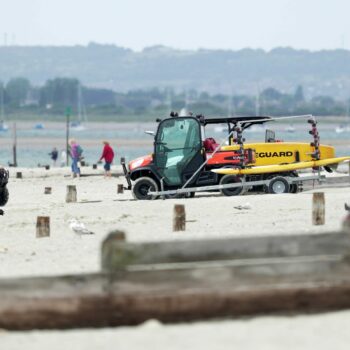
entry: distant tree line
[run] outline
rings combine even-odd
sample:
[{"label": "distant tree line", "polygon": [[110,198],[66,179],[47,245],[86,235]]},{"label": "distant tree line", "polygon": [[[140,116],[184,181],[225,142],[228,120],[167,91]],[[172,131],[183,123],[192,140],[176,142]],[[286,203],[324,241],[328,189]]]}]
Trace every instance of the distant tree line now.
[{"label": "distant tree line", "polygon": [[110,45],[91,43],[85,46],[0,46],[0,79],[7,81],[13,77],[24,76],[36,85],[42,86],[49,79],[65,76],[74,77],[82,81],[88,86],[100,87],[124,92],[139,89],[145,90],[154,87],[163,89],[169,86],[173,87],[178,91],[184,88],[207,92],[211,94],[222,93],[227,94],[233,88],[236,94],[246,95],[256,91],[258,86],[262,89],[270,86],[282,91],[291,91],[299,84],[303,86],[305,95],[309,98],[321,95],[326,95],[338,99],[350,98],[350,50],[343,49],[314,51],[298,50],[286,47],[265,51],[260,49],[220,50],[199,49],[195,50],[180,50],[162,46],[153,46],[137,52],[126,48]]},{"label": "distant tree line", "polygon": [[140,119],[167,115],[171,110],[178,111],[185,109],[195,114],[216,115],[293,115],[297,114],[332,115],[347,115],[349,111],[349,100],[341,101],[328,96],[316,96],[310,99],[305,98],[302,86],[296,86],[294,93],[285,93],[271,87],[265,89],[254,95],[237,95],[211,94],[194,90],[178,91],[168,88],[161,89],[157,88],[142,90],[135,90],[124,93],[116,92],[108,89],[83,86],[78,79],[70,78],[58,78],[47,80],[43,86],[33,86],[29,80],[21,77],[11,79],[5,84],[0,81],[0,101],[2,114],[28,114],[62,116],[68,105],[75,114],[82,110],[96,119],[107,114],[111,119],[121,117],[136,116]]}]

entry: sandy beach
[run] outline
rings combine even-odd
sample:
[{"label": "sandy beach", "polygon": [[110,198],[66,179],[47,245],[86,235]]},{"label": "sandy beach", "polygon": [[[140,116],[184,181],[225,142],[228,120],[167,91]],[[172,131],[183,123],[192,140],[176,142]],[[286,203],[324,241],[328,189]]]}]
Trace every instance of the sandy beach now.
[{"label": "sandy beach", "polygon": [[[214,193],[199,194],[193,199],[180,199],[145,201],[135,201],[129,191],[117,195],[117,183],[126,184],[123,177],[106,179],[102,176],[91,176],[74,179],[70,178],[68,169],[48,169],[12,169],[9,185],[10,199],[5,209],[5,215],[1,217],[0,258],[0,277],[64,274],[99,271],[99,250],[102,241],[109,232],[117,229],[125,231],[128,241],[147,241],[214,238],[263,235],[324,232],[339,229],[345,213],[344,202],[349,201],[350,188],[325,188],[326,204],[326,225],[313,227],[311,218],[312,190],[296,194],[270,195],[264,194],[233,197],[225,197]],[[181,233],[172,233],[172,223],[173,207],[175,203],[185,204],[187,217],[186,231]],[[51,238],[39,239],[35,237],[37,216],[50,216]],[[73,218],[83,222],[95,235],[77,236],[69,227],[69,220]],[[76,185],[78,203],[65,203],[67,185]],[[103,173],[101,165],[99,169],[83,168],[83,174],[97,175]],[[44,195],[44,187],[52,187],[52,195]],[[248,204],[251,209],[239,210],[235,206]],[[22,171],[23,179],[15,179],[16,171]],[[114,172],[122,172],[118,167]]]},{"label": "sandy beach", "polygon": [[[129,191],[117,195],[117,184],[125,183],[123,177],[103,178],[101,165],[98,170],[83,167],[83,173],[91,175],[77,179],[69,178],[69,168],[33,169],[12,169],[9,185],[10,201],[4,209],[6,214],[1,217],[0,252],[0,278],[27,276],[59,275],[96,272],[100,270],[100,244],[109,232],[118,229],[126,232],[127,240],[134,242],[233,237],[237,236],[280,235],[334,231],[339,230],[345,214],[344,203],[350,203],[350,187],[328,187],[316,188],[296,194],[269,195],[265,194],[248,194],[237,197],[224,197],[214,193],[198,194],[195,198],[147,201],[134,201]],[[263,317],[245,320],[228,320],[164,326],[155,320],[140,326],[98,330],[76,330],[60,332],[0,332],[0,350],[15,349],[42,349],[48,346],[53,349],[107,349],[117,346],[122,349],[178,349],[186,347],[193,349],[228,349],[237,346],[247,349],[280,349],[287,336],[290,342],[286,348],[311,349],[316,341],[318,349],[346,349],[350,340],[350,334],[344,331],[344,325],[350,322],[350,311],[321,315],[286,317]],[[326,194],[326,225],[313,227],[311,217],[312,193],[320,190]],[[186,232],[172,232],[173,205],[178,203],[186,205]],[[51,234],[49,238],[35,238],[37,216],[50,216]],[[95,234],[80,236],[70,230],[68,221],[73,218],[82,222]],[[67,185],[77,185],[78,203],[65,203]],[[52,187],[52,195],[44,194],[44,187]],[[22,170],[23,178],[17,180],[14,174]],[[237,210],[238,205],[246,205],[248,209]],[[114,173],[121,172],[120,168],[114,167]]]}]

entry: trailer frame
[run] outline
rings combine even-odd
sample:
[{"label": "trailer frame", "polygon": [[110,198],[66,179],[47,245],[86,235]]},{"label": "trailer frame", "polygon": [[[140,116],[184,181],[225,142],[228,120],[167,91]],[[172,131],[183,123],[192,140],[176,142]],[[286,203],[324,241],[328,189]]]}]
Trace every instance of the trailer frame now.
[{"label": "trailer frame", "polygon": [[224,189],[243,187],[243,189],[249,188],[260,185],[269,186],[271,182],[276,181],[276,178],[282,178],[286,180],[289,185],[299,183],[306,181],[318,181],[318,183],[325,182],[326,176],[319,173],[317,175],[313,175],[297,177],[277,175],[270,179],[251,181],[246,181],[246,176],[242,176],[242,182],[238,183],[219,185],[203,186],[195,187],[181,188],[173,190],[164,190],[163,181],[161,181],[161,191],[149,191],[149,194],[155,197],[161,196],[165,199],[169,195],[171,196],[198,192],[217,191]]}]

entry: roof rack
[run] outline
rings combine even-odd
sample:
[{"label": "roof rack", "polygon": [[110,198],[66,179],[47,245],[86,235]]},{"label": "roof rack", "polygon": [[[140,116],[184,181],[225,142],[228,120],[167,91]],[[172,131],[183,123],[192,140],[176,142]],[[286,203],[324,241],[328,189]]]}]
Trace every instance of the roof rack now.
[{"label": "roof rack", "polygon": [[243,123],[247,122],[251,122],[259,124],[269,121],[272,118],[268,116],[243,116],[221,117],[206,117],[199,115],[201,116],[197,116],[201,123],[205,124],[203,125],[211,124],[224,123],[228,123],[237,124],[238,122]]},{"label": "roof rack", "polygon": [[206,117],[202,115],[197,115],[196,117],[198,118],[201,124],[205,126],[209,124],[218,124],[223,123],[237,125],[239,122],[242,129],[243,130],[244,130],[251,126],[255,124],[262,124],[271,120],[273,120],[274,119],[268,116],[243,116],[221,117]]}]

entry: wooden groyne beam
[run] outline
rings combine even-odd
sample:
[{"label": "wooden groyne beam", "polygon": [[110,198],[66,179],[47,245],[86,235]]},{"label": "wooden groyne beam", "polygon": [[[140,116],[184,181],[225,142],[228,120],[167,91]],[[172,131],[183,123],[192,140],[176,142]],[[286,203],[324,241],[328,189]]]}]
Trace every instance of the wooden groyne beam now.
[{"label": "wooden groyne beam", "polygon": [[47,329],[59,329],[85,327],[101,327],[139,324],[149,319],[157,319],[163,322],[182,322],[224,317],[234,317],[276,313],[318,312],[350,308],[350,280],[339,277],[319,278],[288,279],[248,282],[239,277],[239,271],[232,267],[205,270],[190,269],[186,270],[166,271],[141,271],[129,273],[118,273],[113,277],[102,274],[59,277],[36,278],[2,281],[0,289],[1,298],[0,307],[0,328],[14,330]]},{"label": "wooden groyne beam", "polygon": [[317,234],[308,234],[277,236],[243,237],[220,239],[171,241],[139,243],[132,243],[119,239],[119,232],[108,236],[102,245],[101,258],[102,269],[110,272],[131,267],[138,264],[145,268],[150,265],[176,263],[196,263],[213,261],[242,260],[281,258],[338,254],[343,255],[350,254],[350,233],[336,232]]},{"label": "wooden groyne beam", "polygon": [[[0,281],[0,328],[15,330],[44,329],[60,329],[84,327],[101,327],[139,324],[151,318],[166,322],[179,322],[228,317],[235,317],[277,313],[320,312],[350,308],[350,291],[349,234],[331,233],[319,235],[244,238],[219,240],[148,243],[138,245],[122,241],[120,233],[107,237],[102,248],[103,273],[68,276],[4,279]],[[136,248],[137,254],[131,254]]]}]

